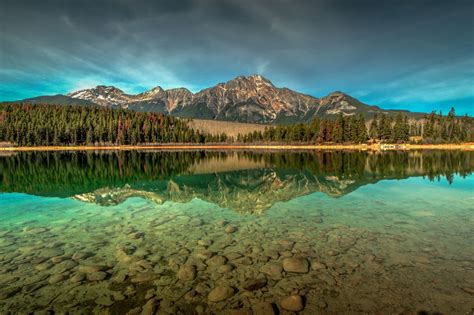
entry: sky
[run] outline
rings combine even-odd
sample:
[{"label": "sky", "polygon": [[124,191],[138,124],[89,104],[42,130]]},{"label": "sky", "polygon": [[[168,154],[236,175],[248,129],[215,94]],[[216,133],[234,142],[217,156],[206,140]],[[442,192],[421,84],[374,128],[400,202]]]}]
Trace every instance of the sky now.
[{"label": "sky", "polygon": [[0,0],[0,101],[15,100],[41,95],[61,94],[98,85],[113,85],[129,93],[138,93],[159,85],[165,88],[186,87],[195,92],[241,75],[261,74],[278,86],[320,97],[335,91],[343,91],[366,103],[389,109],[404,109],[420,111],[442,110],[445,114],[453,105],[459,114],[474,114],[474,0],[385,0],[171,0],[165,1],[115,0]]}]

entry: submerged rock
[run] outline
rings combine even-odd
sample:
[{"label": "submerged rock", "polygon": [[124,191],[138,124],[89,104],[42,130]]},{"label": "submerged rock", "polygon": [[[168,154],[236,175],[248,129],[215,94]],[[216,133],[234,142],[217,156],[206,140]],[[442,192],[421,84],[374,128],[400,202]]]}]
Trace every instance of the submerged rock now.
[{"label": "submerged rock", "polygon": [[158,277],[158,275],[152,272],[147,272],[145,273],[141,273],[133,277],[131,280],[132,283],[139,283],[152,281],[157,279]]},{"label": "submerged rock", "polygon": [[309,264],[307,260],[303,258],[298,258],[292,257],[294,258],[287,258],[283,260],[283,268],[286,272],[299,273],[305,273],[309,272]]},{"label": "submerged rock", "polygon": [[107,267],[102,265],[83,265],[78,267],[78,271],[86,274],[99,272],[107,269]]},{"label": "submerged rock", "polygon": [[229,286],[217,286],[209,293],[208,298],[209,302],[218,302],[226,300],[234,294],[234,289]]},{"label": "submerged rock", "polygon": [[218,273],[225,274],[232,271],[235,268],[231,265],[227,264],[225,265],[219,266],[217,269],[217,271]]},{"label": "submerged rock", "polygon": [[280,304],[281,308],[285,310],[297,312],[303,310],[304,306],[303,298],[301,296],[297,295],[291,295],[281,300]]},{"label": "submerged rock", "polygon": [[107,273],[101,271],[97,271],[97,272],[88,273],[87,275],[87,279],[90,281],[100,281],[104,280],[107,276]]},{"label": "submerged rock", "polygon": [[276,313],[274,307],[271,303],[266,302],[262,302],[254,305],[252,309],[254,314],[257,315],[275,315]]},{"label": "submerged rock", "polygon": [[142,315],[154,315],[156,311],[158,306],[158,301],[155,299],[157,298],[151,298],[151,299],[147,301],[147,302],[143,307],[141,314]]},{"label": "submerged rock", "polygon": [[190,281],[195,279],[196,277],[196,267],[192,265],[186,265],[182,267],[181,267],[177,274],[178,279],[182,280],[183,281]]},{"label": "submerged rock", "polygon": [[48,279],[48,283],[51,284],[55,284],[64,281],[67,277],[67,276],[63,274],[59,274],[57,275],[53,275]]},{"label": "submerged rock", "polygon": [[266,264],[260,268],[260,272],[261,272],[267,275],[272,279],[273,279],[277,280],[282,278],[282,274],[283,268],[279,264],[273,263],[268,263]]},{"label": "submerged rock", "polygon": [[0,289],[0,300],[3,300],[9,298],[13,296],[21,290],[21,288],[19,287],[16,287],[12,288],[8,288]]},{"label": "submerged rock", "polygon": [[318,260],[314,259],[316,260],[313,260],[311,264],[311,268],[314,270],[317,270],[326,269],[326,265]]},{"label": "submerged rock", "polygon": [[226,264],[227,260],[225,257],[221,256],[215,256],[206,261],[206,264],[211,267],[217,266],[221,266]]},{"label": "submerged rock", "polygon": [[82,273],[77,273],[73,275],[70,279],[71,282],[74,283],[80,282],[84,280],[86,278],[86,274]]},{"label": "submerged rock", "polygon": [[98,298],[95,301],[96,304],[104,306],[110,306],[114,304],[114,302],[109,298],[111,297],[106,296],[102,296]]},{"label": "submerged rock", "polygon": [[88,258],[93,256],[95,254],[88,252],[77,252],[72,255],[72,260],[78,261],[81,260]]},{"label": "submerged rock", "polygon": [[237,228],[234,226],[228,226],[225,228],[225,232],[229,234],[231,234],[237,231]]},{"label": "submerged rock", "polygon": [[260,278],[256,279],[252,279],[248,280],[243,284],[243,288],[248,291],[252,291],[260,289],[264,287],[267,283],[267,279],[265,278]]},{"label": "submerged rock", "polygon": [[472,295],[474,295],[474,288],[465,287],[461,288],[463,289],[463,291]]}]

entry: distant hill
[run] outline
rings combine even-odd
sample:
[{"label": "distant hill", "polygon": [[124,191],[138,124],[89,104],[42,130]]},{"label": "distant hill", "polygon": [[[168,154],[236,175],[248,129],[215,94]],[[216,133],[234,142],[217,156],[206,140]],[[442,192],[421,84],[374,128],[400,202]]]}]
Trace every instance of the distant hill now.
[{"label": "distant hill", "polygon": [[375,114],[385,113],[391,115],[401,112],[412,118],[421,118],[425,114],[406,111],[385,110],[378,107],[365,104],[342,92],[334,92],[324,97],[319,98],[293,91],[287,88],[275,87],[271,81],[259,75],[237,77],[225,83],[221,83],[194,94],[186,88],[178,88],[165,90],[158,86],[146,92],[134,95],[128,94],[113,86],[98,86],[94,88],[76,91],[66,95],[44,96],[22,100],[23,102],[74,105],[97,105],[107,107],[118,107],[145,112],[159,112],[181,117],[210,120],[219,120],[252,123],[275,124],[286,124],[311,121],[314,117],[331,118],[341,113],[345,115],[357,115],[361,112],[368,120]]},{"label": "distant hill", "polygon": [[205,134],[211,134],[215,135],[217,134],[224,133],[230,137],[237,137],[239,133],[242,134],[246,134],[251,133],[255,131],[259,131],[263,132],[268,125],[251,123],[246,123],[223,121],[209,120],[193,119],[189,124],[191,128],[198,130]]},{"label": "distant hill", "polygon": [[69,97],[64,95],[59,94],[57,95],[45,96],[41,96],[22,100],[21,102],[34,103],[62,105],[73,105],[84,106],[97,105],[94,102],[87,100]]}]

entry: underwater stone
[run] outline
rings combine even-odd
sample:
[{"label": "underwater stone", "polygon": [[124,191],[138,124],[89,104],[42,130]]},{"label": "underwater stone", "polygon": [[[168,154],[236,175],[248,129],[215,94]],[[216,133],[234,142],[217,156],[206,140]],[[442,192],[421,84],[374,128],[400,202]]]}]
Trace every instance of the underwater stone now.
[{"label": "underwater stone", "polygon": [[251,291],[257,290],[263,288],[267,283],[267,279],[265,278],[259,278],[257,279],[251,279],[246,281],[243,285],[244,290]]},{"label": "underwater stone", "polygon": [[208,298],[209,302],[218,302],[226,300],[234,294],[234,289],[229,286],[217,286],[209,293]]},{"label": "underwater stone", "polygon": [[227,264],[225,265],[219,266],[217,270],[218,273],[224,274],[230,272],[234,269],[232,265]]},{"label": "underwater stone", "polygon": [[77,252],[72,255],[72,260],[78,261],[79,260],[85,259],[90,257],[94,255],[93,254],[89,252]]},{"label": "underwater stone", "polygon": [[205,260],[210,258],[215,254],[211,251],[207,250],[198,250],[192,255],[197,258],[203,260]]},{"label": "underwater stone", "polygon": [[283,268],[286,272],[299,273],[307,273],[309,270],[309,265],[307,260],[302,258],[287,258],[283,260]]},{"label": "underwater stone", "polygon": [[284,310],[292,311],[297,312],[303,310],[304,306],[302,297],[298,295],[291,295],[281,300],[280,305]]},{"label": "underwater stone", "polygon": [[44,271],[49,269],[54,265],[50,262],[46,262],[35,266],[35,269],[38,271]]},{"label": "underwater stone", "polygon": [[275,310],[272,304],[267,302],[262,302],[254,305],[252,309],[254,314],[263,315],[276,315]]},{"label": "underwater stone", "polygon": [[206,261],[206,264],[211,267],[217,266],[221,266],[226,264],[227,260],[228,259],[222,256],[214,256]]},{"label": "underwater stone", "polygon": [[151,298],[151,299],[147,301],[142,310],[141,315],[154,315],[157,309],[158,301],[157,302],[156,298]]},{"label": "underwater stone", "polygon": [[95,301],[96,304],[104,306],[110,306],[114,304],[114,302],[109,298],[111,297],[106,296],[102,296],[98,298]]},{"label": "underwater stone", "polygon": [[86,274],[82,273],[77,273],[73,275],[70,279],[71,282],[75,283],[83,281],[86,277]]},{"label": "underwater stone", "polygon": [[107,276],[107,273],[101,271],[97,271],[97,272],[88,273],[87,275],[87,279],[90,281],[100,281],[104,280]]},{"label": "underwater stone", "polygon": [[158,277],[158,275],[152,272],[145,272],[147,273],[142,273],[137,275],[131,279],[131,282],[134,283],[139,283],[152,281],[157,279]]},{"label": "underwater stone", "polygon": [[267,263],[267,264],[263,266],[260,268],[260,272],[261,272],[267,275],[272,279],[273,279],[277,280],[282,278],[282,273],[283,269],[279,264],[273,263]]},{"label": "underwater stone", "polygon": [[233,233],[237,231],[237,228],[234,226],[229,226],[225,228],[225,232],[229,234]]},{"label": "underwater stone", "polygon": [[60,275],[53,275],[48,279],[48,283],[51,284],[55,284],[63,281],[67,278],[66,275],[62,274],[58,274]]},{"label": "underwater stone", "polygon": [[182,280],[183,281],[190,281],[195,279],[196,275],[196,267],[192,265],[186,265],[182,267],[181,267],[177,274],[178,279]]},{"label": "underwater stone", "polygon": [[21,288],[17,287],[13,287],[15,288],[10,288],[0,289],[0,300],[3,300],[9,298],[13,296],[21,290]]},{"label": "underwater stone", "polygon": [[211,245],[213,243],[212,240],[198,240],[197,243],[198,245],[207,247]]},{"label": "underwater stone", "polygon": [[108,267],[101,265],[83,265],[78,267],[78,271],[84,273],[88,274],[89,273],[94,273],[108,269],[106,268]]},{"label": "underwater stone", "polygon": [[318,260],[317,261],[316,259],[312,261],[311,266],[311,267],[313,270],[317,270],[326,269],[326,268],[325,264],[324,264]]}]

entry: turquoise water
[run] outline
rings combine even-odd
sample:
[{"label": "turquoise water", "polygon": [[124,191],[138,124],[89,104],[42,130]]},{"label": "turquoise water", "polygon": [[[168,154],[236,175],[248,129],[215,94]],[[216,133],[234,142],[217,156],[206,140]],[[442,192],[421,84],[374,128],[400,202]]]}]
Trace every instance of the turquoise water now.
[{"label": "turquoise water", "polygon": [[[264,310],[284,314],[293,307],[303,314],[347,313],[410,314],[421,312],[455,314],[466,314],[474,310],[474,201],[473,152],[394,152],[377,154],[341,152],[303,152],[285,153],[237,152],[146,152],[64,153],[18,154],[0,157],[0,306],[2,312],[23,313],[44,310],[75,313],[106,313],[215,314],[235,312],[239,314],[263,314]],[[294,303],[282,302],[291,295]]]}]

